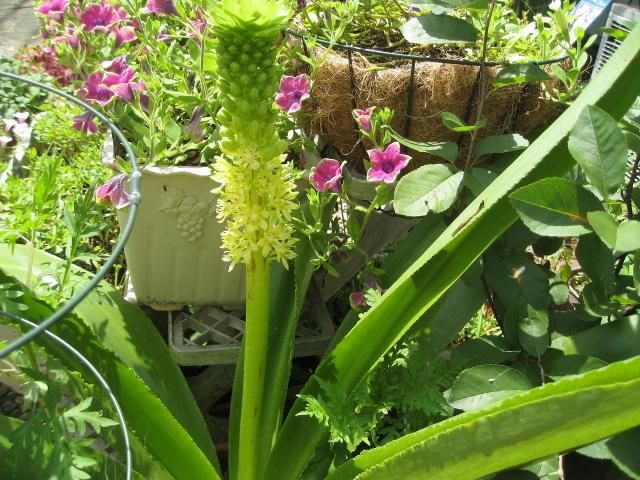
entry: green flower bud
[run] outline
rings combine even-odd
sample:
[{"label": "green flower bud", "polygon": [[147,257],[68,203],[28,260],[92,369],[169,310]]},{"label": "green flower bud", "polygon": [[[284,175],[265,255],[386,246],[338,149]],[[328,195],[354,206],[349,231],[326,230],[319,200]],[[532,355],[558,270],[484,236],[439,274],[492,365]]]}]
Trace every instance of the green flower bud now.
[{"label": "green flower bud", "polygon": [[218,71],[221,108],[217,116],[222,156],[217,158],[213,170],[213,177],[221,186],[217,208],[218,219],[228,222],[222,237],[225,259],[233,264],[247,263],[253,254],[280,261],[286,266],[293,253],[294,240],[291,213],[296,206],[296,191],[292,175],[283,163],[287,143],[279,138],[274,126],[276,115],[273,104],[280,72],[276,66],[277,42],[290,13],[283,0],[223,0],[214,7],[213,14],[215,21],[213,29],[217,39]]}]

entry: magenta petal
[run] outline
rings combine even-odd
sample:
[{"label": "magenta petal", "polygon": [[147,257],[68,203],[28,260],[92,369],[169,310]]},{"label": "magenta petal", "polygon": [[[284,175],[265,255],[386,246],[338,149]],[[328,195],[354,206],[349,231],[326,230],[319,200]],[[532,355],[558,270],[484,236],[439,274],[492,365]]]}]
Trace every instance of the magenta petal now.
[{"label": "magenta petal", "polygon": [[129,196],[124,187],[124,183],[128,178],[128,174],[119,174],[114,177],[107,183],[96,188],[94,192],[94,197],[98,203],[108,203],[119,209],[128,206],[130,202],[129,200]]},{"label": "magenta petal", "polygon": [[385,155],[389,157],[395,157],[399,155],[400,153],[400,144],[397,142],[392,142],[394,143],[389,144],[385,150]]},{"label": "magenta petal", "polygon": [[385,172],[381,171],[383,170],[376,169],[372,167],[367,172],[367,181],[377,182],[385,180],[386,176]]},{"label": "magenta petal", "polygon": [[340,181],[342,178],[342,170],[346,162],[340,163],[334,159],[324,158],[317,166],[313,168],[310,175],[310,179],[316,189],[321,192],[330,190],[337,193],[341,191],[341,186]]},{"label": "magenta petal", "polygon": [[384,160],[384,152],[381,151],[377,149],[371,149],[367,151],[367,153],[372,163],[375,165],[382,163]]},{"label": "magenta petal", "polygon": [[111,86],[110,89],[115,95],[121,98],[127,102],[131,102],[134,97],[133,91],[130,84],[126,83],[122,83],[115,85]]}]

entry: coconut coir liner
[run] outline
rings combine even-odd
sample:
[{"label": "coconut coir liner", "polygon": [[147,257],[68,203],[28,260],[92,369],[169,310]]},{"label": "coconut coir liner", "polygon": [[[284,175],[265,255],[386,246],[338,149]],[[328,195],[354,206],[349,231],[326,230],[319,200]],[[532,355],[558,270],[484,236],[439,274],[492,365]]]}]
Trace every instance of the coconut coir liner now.
[{"label": "coconut coir liner", "polygon": [[[461,145],[459,159],[464,160],[469,135],[460,135],[446,128],[441,121],[440,112],[451,112],[463,119],[476,119],[479,66],[416,62],[414,78],[414,92],[408,132],[406,118],[411,69],[411,62],[397,62],[390,68],[370,63],[363,55],[352,53],[354,85],[352,87],[348,58],[332,51],[318,69],[314,79],[312,95],[314,102],[311,108],[311,127],[314,133],[319,133],[354,166],[360,165],[370,145],[361,141],[351,112],[354,107],[362,109],[374,106],[394,109],[393,128],[415,141],[453,141]],[[500,67],[486,68],[488,88],[482,115],[487,118],[487,125],[478,132],[478,139],[489,135],[517,132],[526,137],[547,124],[556,116],[556,110],[552,103],[542,99],[540,86],[535,84],[514,85],[495,89],[491,85]],[[444,160],[426,154],[411,151],[413,168],[426,163],[440,163]]]}]

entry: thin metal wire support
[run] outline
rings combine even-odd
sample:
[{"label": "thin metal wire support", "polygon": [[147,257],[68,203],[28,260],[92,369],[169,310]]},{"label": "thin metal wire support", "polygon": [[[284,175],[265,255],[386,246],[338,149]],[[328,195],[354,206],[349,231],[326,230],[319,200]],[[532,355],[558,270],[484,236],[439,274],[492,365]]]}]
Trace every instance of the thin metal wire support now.
[{"label": "thin metal wire support", "polygon": [[[119,403],[109,385],[93,364],[77,350],[63,339],[49,331],[45,330],[43,334],[61,345],[65,348],[83,364],[95,377],[105,390],[110,399],[116,413],[121,428],[124,444],[125,454],[126,480],[131,480],[132,468],[132,457],[130,444],[130,440],[123,413]],[[36,327],[37,324],[21,317],[4,311],[0,311],[0,315],[15,321],[31,327]]]},{"label": "thin metal wire support", "polygon": [[[315,42],[326,47],[332,47],[339,50],[344,50],[348,52],[356,52],[367,55],[375,55],[390,58],[404,60],[415,60],[419,62],[424,62],[448,64],[477,66],[481,66],[481,62],[475,61],[443,58],[401,53],[374,49],[347,44],[337,43],[314,37],[313,38]],[[518,62],[520,63],[542,65],[552,64],[561,62],[567,59],[567,55],[547,60],[531,60],[527,62]],[[301,39],[307,39],[312,38],[312,36],[301,33],[291,29],[285,29],[286,33]],[[484,62],[485,66],[507,66],[518,63],[499,62]]]},{"label": "thin metal wire support", "polygon": [[100,282],[115,263],[122,252],[133,228],[141,200],[140,187],[141,174],[133,152],[123,133],[103,114],[83,101],[53,87],[39,82],[6,72],[0,71],[0,78],[6,78],[28,84],[44,90],[61,97],[91,113],[107,126],[120,142],[125,150],[132,170],[130,182],[130,209],[128,219],[110,255],[103,266],[98,270],[90,282],[59,309],[41,323],[20,337],[8,344],[4,349],[0,350],[0,359],[4,358],[31,341],[63,318],[75,308]]}]

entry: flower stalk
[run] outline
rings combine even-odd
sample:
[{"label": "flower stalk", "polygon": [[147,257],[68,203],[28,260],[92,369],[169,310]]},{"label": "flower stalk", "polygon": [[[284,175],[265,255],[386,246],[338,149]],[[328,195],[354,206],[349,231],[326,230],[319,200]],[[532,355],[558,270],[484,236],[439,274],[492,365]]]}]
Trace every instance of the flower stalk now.
[{"label": "flower stalk", "polygon": [[217,115],[221,140],[219,145],[223,155],[217,158],[213,170],[213,178],[221,185],[218,191],[218,218],[227,224],[222,236],[222,246],[225,251],[225,259],[233,266],[240,263],[246,264],[247,285],[241,409],[238,445],[230,446],[238,449],[237,471],[231,477],[244,480],[256,480],[262,476],[260,460],[268,453],[260,450],[267,444],[259,439],[265,383],[269,326],[270,265],[274,259],[286,265],[293,256],[294,241],[291,214],[295,206],[295,187],[290,170],[283,162],[287,143],[280,139],[274,127],[278,112],[274,105],[281,73],[276,60],[278,39],[291,12],[282,0],[221,0],[213,9],[220,110]]}]

